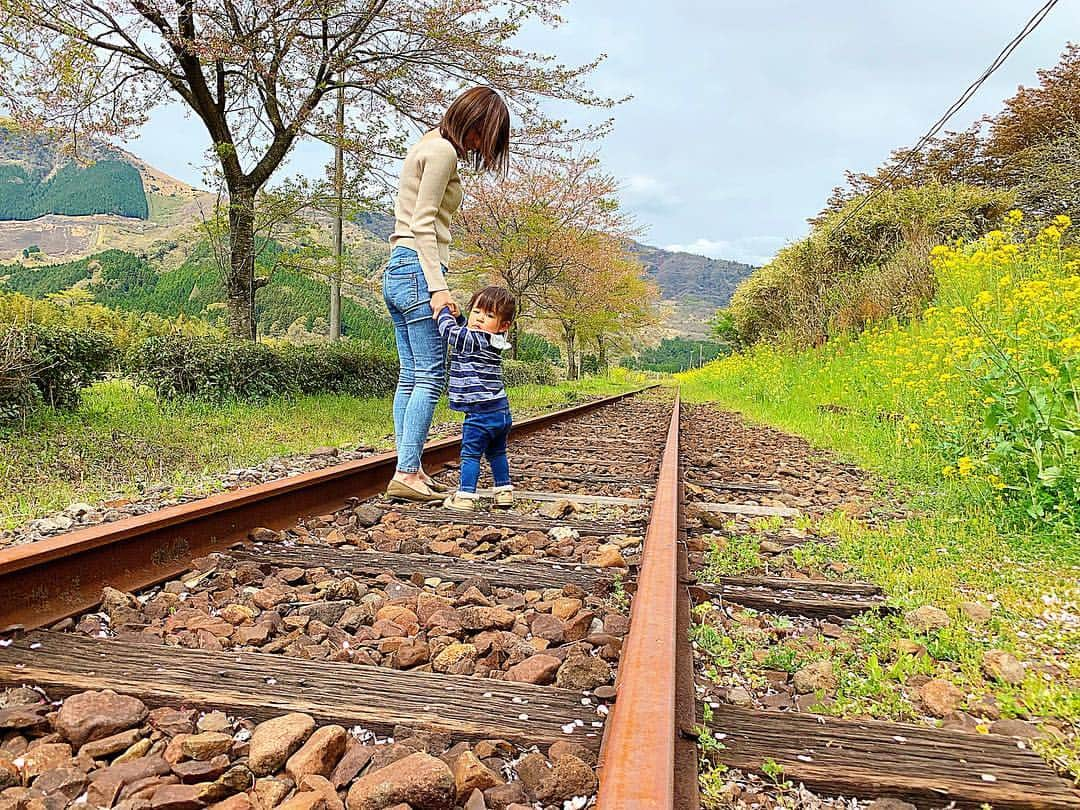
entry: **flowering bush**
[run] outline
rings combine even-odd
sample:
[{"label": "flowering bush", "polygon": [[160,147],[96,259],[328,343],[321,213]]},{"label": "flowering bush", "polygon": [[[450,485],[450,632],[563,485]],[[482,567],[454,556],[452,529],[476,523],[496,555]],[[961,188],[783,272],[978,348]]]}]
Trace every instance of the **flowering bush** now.
[{"label": "flowering bush", "polygon": [[919,321],[904,329],[890,325],[865,336],[868,357],[877,377],[884,378],[907,422],[905,442],[928,442],[950,461],[942,468],[942,475],[983,476],[993,488],[1020,498],[1031,517],[1044,517],[1048,511],[1073,513],[1080,500],[1080,328],[1080,265],[1061,246],[1062,233],[1072,224],[1064,215],[1031,239],[1018,241],[1014,234],[1022,216],[1016,210],[1008,216],[1008,229],[993,231],[974,243],[935,247],[931,259],[942,289],[936,302]]},{"label": "flowering bush", "polygon": [[965,479],[990,495],[1019,505],[1031,517],[1080,527],[1080,252],[1062,246],[1062,236],[1073,225],[1064,215],[1033,236],[1022,237],[1022,213],[1013,211],[1006,215],[1003,228],[971,242],[959,241],[932,249],[931,261],[939,289],[934,301],[921,317],[904,324],[893,318],[853,338],[841,336],[818,349],[796,352],[760,345],[743,355],[733,355],[680,378],[687,382],[738,391],[740,397],[777,407],[795,399],[843,407],[895,426],[897,446],[933,465],[933,476]]}]

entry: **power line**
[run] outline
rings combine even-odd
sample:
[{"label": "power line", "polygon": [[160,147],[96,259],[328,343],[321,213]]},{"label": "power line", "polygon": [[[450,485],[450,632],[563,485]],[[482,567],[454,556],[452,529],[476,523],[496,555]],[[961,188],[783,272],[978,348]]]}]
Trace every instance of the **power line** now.
[{"label": "power line", "polygon": [[885,177],[829,232],[828,237],[838,232],[882,190],[889,185],[921,150],[944,126],[975,94],[994,72],[998,70],[1022,41],[1033,32],[1060,0],[1048,0],[1045,4],[1036,11],[1020,31],[999,53],[991,63],[983,72],[961,95],[903,157]]}]

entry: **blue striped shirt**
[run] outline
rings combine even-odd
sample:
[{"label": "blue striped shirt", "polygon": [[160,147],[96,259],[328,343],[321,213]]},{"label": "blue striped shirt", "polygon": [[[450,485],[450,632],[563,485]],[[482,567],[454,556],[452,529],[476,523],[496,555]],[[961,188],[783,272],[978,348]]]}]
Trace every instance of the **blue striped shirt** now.
[{"label": "blue striped shirt", "polygon": [[450,348],[450,371],[448,393],[451,409],[468,413],[475,413],[495,411],[508,406],[508,400],[502,377],[502,350],[492,345],[493,334],[467,328],[465,318],[455,319],[447,306],[439,312],[437,323],[439,333],[447,342]]}]

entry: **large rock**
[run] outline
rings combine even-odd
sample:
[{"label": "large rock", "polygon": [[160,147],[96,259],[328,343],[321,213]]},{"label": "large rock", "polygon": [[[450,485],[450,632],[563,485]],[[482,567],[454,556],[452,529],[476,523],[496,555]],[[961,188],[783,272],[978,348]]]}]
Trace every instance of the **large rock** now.
[{"label": "large rock", "polygon": [[580,690],[589,690],[610,682],[612,675],[610,665],[606,662],[598,658],[586,655],[569,656],[564,663],[559,667],[556,678],[556,684],[561,688]]},{"label": "large rock", "polygon": [[445,648],[433,659],[432,666],[435,672],[455,674],[472,674],[478,654],[477,648],[473,644],[457,643],[452,643]]},{"label": "large rock", "polygon": [[1023,682],[1026,672],[1024,664],[1008,652],[1000,649],[992,649],[985,653],[982,660],[982,668],[987,676],[1001,682],[1017,685]]},{"label": "large rock", "polygon": [[220,755],[227,753],[231,749],[232,739],[230,735],[217,732],[205,732],[189,736],[181,742],[181,750],[185,756],[201,761],[209,761]]},{"label": "large rock", "polygon": [[397,803],[404,803],[416,810],[450,810],[455,804],[455,784],[453,775],[445,762],[427,754],[418,752],[390,764],[355,781],[348,792],[347,801],[348,810],[382,810]]},{"label": "large rock", "polygon": [[794,673],[793,682],[796,692],[800,694],[808,694],[820,692],[831,694],[836,688],[837,682],[831,661],[823,660],[811,663]]},{"label": "large rock", "polygon": [[285,764],[289,757],[299,749],[315,729],[316,722],[310,715],[299,713],[292,713],[263,722],[254,729],[250,742],[249,755],[249,766],[256,775],[263,776],[275,773]]},{"label": "large rock", "polygon": [[328,725],[317,729],[297,752],[290,757],[286,765],[286,774],[298,784],[308,775],[328,776],[341,758],[346,748],[347,732],[343,727],[336,725]]},{"label": "large rock", "polygon": [[502,782],[498,775],[480,761],[472,751],[466,751],[454,759],[452,769],[458,803],[462,803],[476,790],[482,791],[495,786]]},{"label": "large rock", "polygon": [[536,791],[537,799],[545,803],[565,802],[575,797],[588,797],[595,793],[597,786],[597,778],[592,768],[580,759],[571,755],[564,755],[556,760],[551,771],[540,783]]},{"label": "large rock", "polygon": [[916,629],[926,632],[944,628],[950,624],[950,617],[943,609],[928,605],[924,605],[906,614],[905,619]]},{"label": "large rock", "polygon": [[920,697],[923,704],[932,715],[939,717],[944,717],[955,710],[964,698],[964,694],[960,689],[950,682],[942,679],[932,679],[922,686],[920,690]]},{"label": "large rock", "polygon": [[110,690],[79,693],[68,698],[60,709],[54,722],[56,730],[77,747],[87,742],[104,738],[139,725],[147,718],[148,708],[137,698],[118,694]]},{"label": "large rock", "polygon": [[561,660],[553,656],[541,654],[531,656],[520,663],[509,668],[506,673],[505,680],[543,685],[551,684],[555,679],[556,674],[562,664]]},{"label": "large rock", "polygon": [[507,630],[513,626],[517,616],[508,609],[500,607],[490,607],[469,605],[458,609],[465,629],[477,631],[498,629]]},{"label": "large rock", "polygon": [[27,750],[22,756],[22,775],[28,782],[44,772],[65,766],[69,764],[72,756],[72,747],[66,743],[44,743]]},{"label": "large rock", "polygon": [[131,594],[107,586],[102,589],[101,610],[110,618],[110,623],[114,628],[123,623],[138,620],[140,613],[140,602]]},{"label": "large rock", "polygon": [[990,608],[979,602],[966,601],[959,603],[958,607],[965,617],[972,622],[978,624],[983,624],[989,622],[992,616]]}]

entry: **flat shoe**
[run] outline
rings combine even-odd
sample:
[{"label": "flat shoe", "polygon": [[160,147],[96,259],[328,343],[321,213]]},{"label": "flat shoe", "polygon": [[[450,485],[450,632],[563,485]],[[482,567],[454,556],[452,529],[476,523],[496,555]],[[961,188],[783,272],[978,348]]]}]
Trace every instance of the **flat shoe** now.
[{"label": "flat shoe", "polygon": [[424,482],[433,492],[446,493],[450,492],[450,487],[435,480],[433,479]]},{"label": "flat shoe", "polygon": [[391,499],[422,503],[437,502],[441,502],[445,499],[443,495],[432,492],[426,492],[416,489],[401,481],[395,479],[390,482],[385,493],[386,497]]},{"label": "flat shoe", "polygon": [[444,504],[445,508],[456,511],[469,512],[477,511],[477,499],[471,498],[461,497],[455,494],[445,499]]}]

